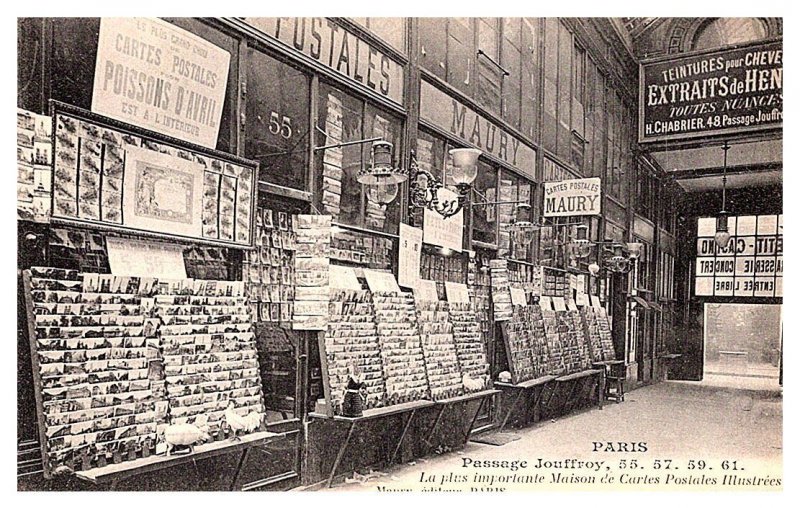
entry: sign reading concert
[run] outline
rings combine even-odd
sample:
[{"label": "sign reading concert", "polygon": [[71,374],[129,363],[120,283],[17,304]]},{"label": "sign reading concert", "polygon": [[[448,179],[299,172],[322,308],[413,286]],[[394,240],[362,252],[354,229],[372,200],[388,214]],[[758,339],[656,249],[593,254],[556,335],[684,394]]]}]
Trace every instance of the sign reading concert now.
[{"label": "sign reading concert", "polygon": [[755,131],[782,127],[783,90],[782,85],[783,51],[782,42],[770,42],[644,63],[640,67],[640,142],[694,138],[700,136]]},{"label": "sign reading concert", "polygon": [[148,18],[104,18],[101,20],[92,101],[92,111],[128,123],[144,127],[175,138],[211,148],[216,148],[228,77],[230,53],[193,34],[161,20]]},{"label": "sign reading concert", "polygon": [[544,183],[544,204],[543,213],[545,217],[557,217],[591,215],[599,215],[601,211],[601,187],[600,178],[588,178]]}]

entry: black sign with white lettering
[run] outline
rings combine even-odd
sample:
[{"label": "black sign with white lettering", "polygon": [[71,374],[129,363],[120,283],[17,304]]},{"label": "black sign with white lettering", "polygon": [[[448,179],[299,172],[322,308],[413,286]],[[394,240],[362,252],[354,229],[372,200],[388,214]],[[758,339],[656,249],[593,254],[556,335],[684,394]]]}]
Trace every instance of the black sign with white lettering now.
[{"label": "black sign with white lettering", "polygon": [[783,56],[782,42],[771,42],[644,63],[640,67],[640,142],[691,138],[705,135],[752,131],[782,127],[782,78]]}]

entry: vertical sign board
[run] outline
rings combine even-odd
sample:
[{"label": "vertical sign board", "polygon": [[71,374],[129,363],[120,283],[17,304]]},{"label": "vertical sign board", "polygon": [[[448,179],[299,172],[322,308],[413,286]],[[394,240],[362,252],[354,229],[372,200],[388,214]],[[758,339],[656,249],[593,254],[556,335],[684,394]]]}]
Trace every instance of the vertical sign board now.
[{"label": "vertical sign board", "polygon": [[[451,249],[457,252],[462,252],[464,221],[464,210],[462,209],[456,214],[448,218],[444,218],[436,212],[425,207],[423,217],[423,239],[425,243]],[[439,199],[445,201],[449,201],[456,198],[456,194],[446,189],[442,188],[439,192]]]},{"label": "vertical sign board", "polygon": [[548,217],[558,217],[592,215],[599,215],[601,211],[601,183],[600,178],[587,178],[544,183],[544,199],[543,216]]},{"label": "vertical sign board", "polygon": [[230,53],[185,30],[156,18],[101,18],[91,111],[128,123],[150,129],[175,138],[210,148],[216,147],[229,70]]},{"label": "vertical sign board", "polygon": [[401,223],[399,233],[398,279],[399,285],[411,288],[415,287],[420,277],[421,249],[423,238],[423,230]]},{"label": "vertical sign board", "polygon": [[747,297],[782,297],[783,253],[783,215],[760,215],[758,216],[734,216],[728,218],[728,225],[731,236],[726,247],[720,248],[713,242],[716,225],[714,217],[698,218],[697,253],[695,271],[695,296]]},{"label": "vertical sign board", "polygon": [[640,104],[639,141],[644,142],[695,138],[695,137],[756,131],[782,127],[782,83],[783,49],[781,41],[775,41],[657,60],[642,63],[640,67]]}]

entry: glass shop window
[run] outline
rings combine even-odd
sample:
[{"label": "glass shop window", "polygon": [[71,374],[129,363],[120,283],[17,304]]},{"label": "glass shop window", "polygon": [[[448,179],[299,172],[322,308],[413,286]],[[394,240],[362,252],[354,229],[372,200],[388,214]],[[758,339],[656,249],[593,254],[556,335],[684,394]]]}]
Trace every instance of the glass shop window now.
[{"label": "glass shop window", "polygon": [[306,176],[308,164],[309,130],[311,124],[309,120],[310,89],[308,76],[293,67],[268,56],[250,47],[247,54],[246,134],[245,141],[245,157],[260,161],[259,180],[286,187],[306,190]]},{"label": "glass shop window", "polygon": [[[91,111],[92,95],[100,25],[100,18],[52,18],[50,25],[52,29],[52,51],[50,79],[51,98]],[[233,120],[232,111],[238,91],[236,73],[229,70],[226,96],[223,106],[216,149],[234,154],[236,147],[233,141],[236,124]],[[166,18],[166,20],[210,42],[231,53],[231,61],[236,62],[238,53],[238,40],[194,18]]]},{"label": "glass shop window", "polygon": [[499,225],[499,257],[508,257],[523,260],[530,260],[532,250],[530,245],[522,245],[514,241],[508,230],[509,226],[514,222],[518,205],[512,202],[517,201],[530,204],[532,199],[532,186],[530,182],[507,171],[502,171],[500,178],[500,192],[497,201],[508,203],[497,205]]},{"label": "glass shop window", "polygon": [[368,29],[384,42],[401,52],[405,52],[405,43],[406,27],[405,18],[395,17],[362,17],[360,18],[352,18],[354,22]]},{"label": "glass shop window", "polygon": [[[336,146],[317,151],[315,159],[318,186],[317,191],[321,197],[323,213],[332,214],[334,222],[394,234],[398,232],[400,217],[400,198],[396,197],[387,204],[376,188],[364,186],[357,181],[358,171],[371,165],[371,143],[360,143],[343,146]],[[394,164],[400,164],[402,121],[394,116],[368,104],[325,83],[320,83],[317,146],[325,146],[373,138],[380,138],[393,144]],[[400,196],[399,188],[396,195]]]},{"label": "glass shop window", "polygon": [[[472,240],[493,245],[497,245],[497,220],[498,210],[496,205],[489,206],[471,206]],[[490,202],[497,201],[497,186],[498,172],[495,167],[479,159],[478,164],[478,173],[473,188],[472,203],[479,203],[485,200]]]}]

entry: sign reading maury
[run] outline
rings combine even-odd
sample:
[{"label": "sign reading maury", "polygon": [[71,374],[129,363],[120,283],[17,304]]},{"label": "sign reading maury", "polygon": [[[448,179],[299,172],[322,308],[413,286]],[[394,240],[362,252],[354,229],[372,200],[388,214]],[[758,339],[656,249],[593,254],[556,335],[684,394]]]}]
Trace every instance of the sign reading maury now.
[{"label": "sign reading maury", "polygon": [[141,18],[102,18],[100,28],[92,102],[92,111],[118,120],[150,129],[186,141],[195,143],[212,149],[216,147],[228,76],[230,57],[228,52],[180,28],[159,19]]},{"label": "sign reading maury", "polygon": [[372,45],[347,30],[342,26],[327,18],[316,18],[245,18],[245,22],[318,62],[390,99],[399,104],[403,103],[403,66]]},{"label": "sign reading maury", "polygon": [[509,164],[531,179],[535,179],[535,151],[515,136],[427,82],[422,81],[421,86],[420,115],[422,119],[431,123],[471,145],[483,150]]},{"label": "sign reading maury", "polygon": [[760,130],[780,127],[782,123],[782,77],[783,55],[782,42],[771,42],[641,64],[640,73],[640,127],[639,138],[640,142],[690,138],[707,135]]},{"label": "sign reading maury", "polygon": [[601,211],[601,185],[600,178],[588,178],[544,183],[544,217],[550,217],[592,215],[599,215]]}]

